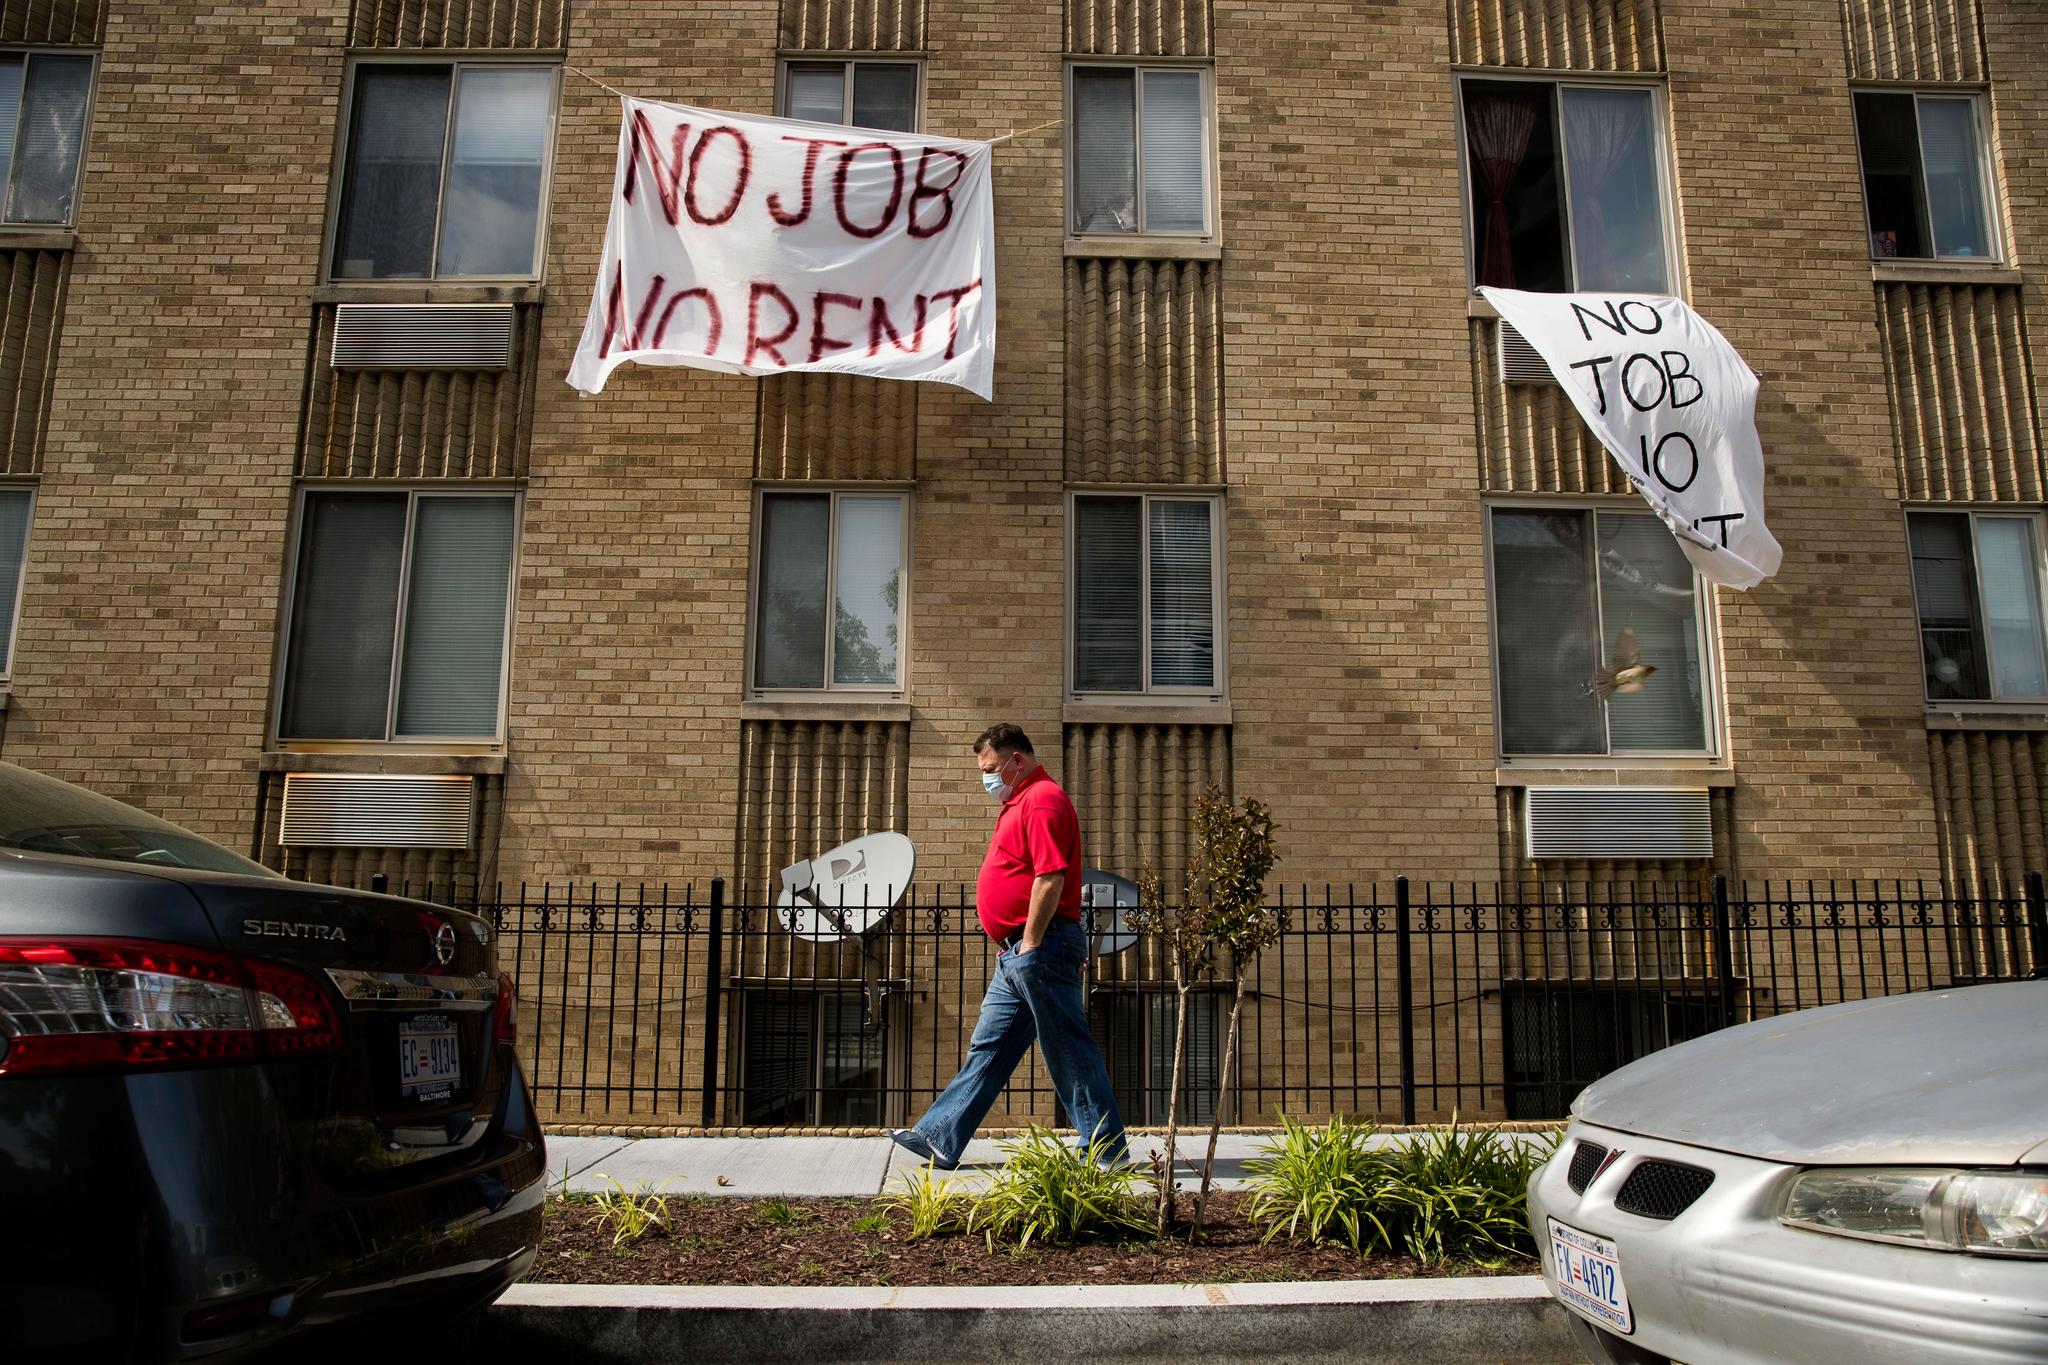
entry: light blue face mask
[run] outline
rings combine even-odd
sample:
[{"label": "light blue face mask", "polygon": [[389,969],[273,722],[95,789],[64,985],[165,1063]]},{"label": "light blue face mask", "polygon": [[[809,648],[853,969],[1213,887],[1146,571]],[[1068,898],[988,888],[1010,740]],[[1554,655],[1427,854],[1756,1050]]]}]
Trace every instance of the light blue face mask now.
[{"label": "light blue face mask", "polygon": [[1013,787],[1001,778],[1002,766],[1007,766],[1007,759],[995,772],[983,772],[981,776],[985,791],[995,800],[1006,801],[1012,793]]}]

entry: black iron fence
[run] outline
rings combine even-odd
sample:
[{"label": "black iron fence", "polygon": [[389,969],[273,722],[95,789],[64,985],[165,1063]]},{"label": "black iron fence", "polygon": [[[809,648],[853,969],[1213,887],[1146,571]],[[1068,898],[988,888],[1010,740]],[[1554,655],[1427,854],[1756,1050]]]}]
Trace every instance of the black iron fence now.
[{"label": "black iron fence", "polygon": [[[1445,1117],[1558,1118],[1582,1085],[1654,1049],[1735,1023],[1813,1006],[1919,990],[2048,975],[2048,917],[2039,873],[2011,895],[1959,898],[1922,883],[1862,881],[1544,888],[1415,883],[1288,889],[1272,898],[1282,933],[1248,968],[1237,1082],[1222,1100],[1230,1123],[1347,1113],[1400,1122]],[[501,960],[518,984],[522,1052],[543,1111],[553,1118],[675,1124],[870,1127],[915,1119],[957,1068],[995,959],[966,889],[913,894],[868,932],[813,942],[792,932],[774,903],[714,881],[685,887],[525,886],[474,907],[498,925]],[[1176,995],[1158,943],[1091,923],[1090,1013],[1129,1124],[1163,1122],[1169,1097]],[[1183,1116],[1206,1122],[1214,1101],[1230,1007],[1228,979],[1201,983],[1191,996]],[[989,1124],[1055,1119],[1055,1099],[1034,1058]]]}]

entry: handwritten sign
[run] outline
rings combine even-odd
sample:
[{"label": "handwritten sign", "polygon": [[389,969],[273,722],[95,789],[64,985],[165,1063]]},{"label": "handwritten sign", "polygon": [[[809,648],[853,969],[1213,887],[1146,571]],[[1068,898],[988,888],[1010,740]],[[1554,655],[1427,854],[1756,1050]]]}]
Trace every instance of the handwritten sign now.
[{"label": "handwritten sign", "polygon": [[627,98],[623,108],[611,209],[591,306],[567,381],[594,394],[621,363],[684,365],[747,375],[820,370],[956,384],[987,400],[991,395],[996,320],[990,144],[759,117]]},{"label": "handwritten sign", "polygon": [[1783,551],[1764,523],[1763,456],[1754,420],[1758,379],[1719,331],[1676,297],[1603,294],[1549,294],[1484,287],[1479,293],[1538,351],[1587,424],[1674,535],[1693,566],[1708,580],[1737,589],[1750,588],[1777,572]]}]

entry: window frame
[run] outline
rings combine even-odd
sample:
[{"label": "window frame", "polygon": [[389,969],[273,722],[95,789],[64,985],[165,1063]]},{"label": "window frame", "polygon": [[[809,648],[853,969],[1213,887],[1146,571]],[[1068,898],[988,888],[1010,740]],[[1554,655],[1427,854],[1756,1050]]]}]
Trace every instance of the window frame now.
[{"label": "window frame", "polygon": [[1727,764],[1719,638],[1718,597],[1713,584],[1693,568],[1695,627],[1700,653],[1704,748],[1696,750],[1612,750],[1611,719],[1603,706],[1602,719],[1609,740],[1606,753],[1509,752],[1504,744],[1505,728],[1501,693],[1500,612],[1495,592],[1493,517],[1494,511],[1573,511],[1595,519],[1592,545],[1594,598],[1599,618],[1597,640],[1606,648],[1606,607],[1597,572],[1597,518],[1601,513],[1639,515],[1658,520],[1640,499],[1616,496],[1489,497],[1482,502],[1485,582],[1495,757],[1498,767],[1532,769],[1570,767],[1629,768],[1724,768]]},{"label": "window frame", "polygon": [[[1477,294],[1479,256],[1470,145],[1466,124],[1464,88],[1469,81],[1490,84],[1522,83],[1550,87],[1553,127],[1563,129],[1562,91],[1566,88],[1647,91],[1651,97],[1663,243],[1669,288],[1663,295],[1634,291],[1650,297],[1688,298],[1688,291],[1676,188],[1675,152],[1667,81],[1661,77],[1612,77],[1592,75],[1528,74],[1505,68],[1460,67],[1453,71],[1453,102],[1466,274],[1469,293]],[[1566,231],[1564,270],[1573,290],[1578,290],[1577,265],[1571,244],[1579,240],[1572,217],[1568,154],[1560,133],[1556,150],[1560,172],[1560,216]]]},{"label": "window frame", "polygon": [[[912,54],[899,55],[879,52],[841,53],[829,52],[809,53],[793,51],[779,54],[775,77],[774,106],[778,118],[793,118],[787,111],[790,69],[795,66],[841,66],[846,74],[842,96],[842,125],[856,127],[851,121],[853,111],[855,68],[865,65],[911,66],[915,73],[915,127],[905,135],[922,134],[925,127],[926,63],[922,55]],[[892,130],[869,129],[868,131],[888,132]]]},{"label": "window frame", "polygon": [[[776,482],[757,484],[754,494],[746,605],[745,700],[767,702],[816,702],[830,700],[858,702],[901,701],[908,697],[908,666],[913,585],[912,541],[913,489],[904,483],[835,482],[828,485]],[[771,496],[830,496],[826,570],[827,621],[822,662],[822,685],[816,688],[762,688],[755,684],[760,628],[758,617],[762,565],[765,551],[765,507]],[[896,680],[894,684],[839,684],[832,682],[837,630],[836,599],[841,497],[895,497],[900,505]]]},{"label": "window frame", "polygon": [[[1982,565],[1977,526],[1981,518],[2024,521],[2032,523],[2037,591],[2045,609],[2039,625],[2044,647],[2048,647],[2048,510],[2024,504],[2008,507],[1961,504],[1912,503],[1905,506],[1903,524],[1909,584],[1914,606],[1915,667],[1921,684],[1923,703],[1928,711],[1940,713],[1973,712],[1999,712],[2033,714],[2048,712],[2048,695],[2004,696],[1997,695],[1995,648],[1984,612]],[[1968,517],[1973,642],[1982,648],[1988,697],[1935,699],[1929,695],[1924,639],[1925,627],[1920,603],[1918,577],[1913,566],[1911,519],[1920,514],[1961,515]]]},{"label": "window frame", "polygon": [[[379,56],[350,56],[345,65],[329,189],[320,277],[321,284],[369,290],[394,287],[458,289],[487,286],[543,284],[546,276],[548,223],[560,123],[563,63],[559,58],[523,58],[516,56],[478,58],[428,54]],[[335,272],[338,237],[351,168],[350,155],[359,74],[365,67],[409,67],[447,67],[450,72],[449,98],[441,153],[433,233],[432,262],[428,273],[420,276],[342,276]],[[462,70],[473,68],[538,68],[551,72],[552,84],[540,184],[537,197],[532,271],[523,274],[442,276],[439,272],[441,240]]]},{"label": "window frame", "polygon": [[8,683],[14,677],[20,622],[31,548],[34,538],[36,513],[39,500],[39,481],[26,479],[0,479],[0,492],[24,491],[28,496],[27,516],[23,538],[22,560],[15,584],[12,610],[7,615],[5,621],[5,640],[6,650],[4,664],[0,664],[0,686]]},{"label": "window frame", "polygon": [[[1220,703],[1228,701],[1228,661],[1225,496],[1220,492],[1161,488],[1068,489],[1065,496],[1064,535],[1064,696],[1069,703],[1121,705]],[[1141,688],[1134,691],[1079,690],[1075,685],[1076,646],[1077,506],[1082,499],[1139,499],[1139,557],[1142,574],[1140,586]],[[1206,503],[1210,510],[1211,560],[1211,608],[1214,672],[1209,688],[1152,686],[1150,507],[1154,500]]]},{"label": "window frame", "polygon": [[[1063,235],[1072,254],[1132,255],[1169,258],[1220,245],[1220,172],[1213,58],[1118,58],[1092,57],[1067,59],[1063,73]],[[1082,232],[1075,227],[1074,195],[1079,129],[1074,113],[1074,72],[1084,68],[1134,71],[1134,179],[1138,228],[1130,233]],[[1195,71],[1200,75],[1201,118],[1203,130],[1204,230],[1150,230],[1144,225],[1143,82],[1146,70]]]},{"label": "window frame", "polygon": [[[90,62],[84,121],[80,133],[78,155],[71,188],[71,211],[68,219],[61,222],[9,222],[0,217],[0,236],[74,232],[77,228],[85,167],[89,159],[95,122],[101,50],[95,47],[41,46],[13,44],[0,47],[0,56],[20,55],[24,61],[22,99],[27,95],[27,63],[38,56],[85,58]],[[15,112],[14,139],[7,180],[0,182],[0,215],[4,214],[6,199],[11,196],[13,157],[19,153],[20,105],[18,100]]]},{"label": "window frame", "polygon": [[[1852,135],[1856,142],[1859,199],[1865,249],[1873,266],[1940,266],[1966,269],[2005,268],[2008,263],[2009,250],[2001,210],[2002,202],[1993,147],[1994,137],[1988,86],[1977,84],[1953,86],[1915,82],[1886,83],[1858,82],[1849,88]],[[1857,96],[1867,94],[1913,96],[1915,144],[1923,211],[1927,218],[1921,225],[1931,247],[1934,240],[1931,212],[1925,201],[1928,180],[1924,145],[1920,137],[1920,101],[1926,97],[1966,101],[1972,106],[1982,207],[1991,251],[1985,256],[1940,255],[1884,257],[1877,254],[1871,224],[1868,179],[1863,160]]]},{"label": "window frame", "polygon": [[[524,526],[524,489],[511,484],[485,484],[448,487],[418,482],[302,481],[295,494],[275,660],[270,735],[277,749],[299,752],[386,752],[396,750],[438,752],[499,751],[505,746],[508,730],[509,683]],[[393,626],[393,655],[386,699],[385,738],[299,738],[284,733],[284,711],[288,692],[307,514],[312,497],[337,494],[374,495],[406,494],[406,521]],[[404,662],[404,634],[411,590],[418,502],[423,498],[508,498],[512,506],[512,543],[507,572],[505,621],[500,653],[496,731],[490,735],[466,736],[399,735],[396,729]]]}]

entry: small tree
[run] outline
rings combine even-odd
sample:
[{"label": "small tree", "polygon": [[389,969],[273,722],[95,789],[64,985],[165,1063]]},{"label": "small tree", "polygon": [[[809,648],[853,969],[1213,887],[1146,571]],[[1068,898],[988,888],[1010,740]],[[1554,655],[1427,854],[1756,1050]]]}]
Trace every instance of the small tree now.
[{"label": "small tree", "polygon": [[1184,1074],[1189,1001],[1194,984],[1214,972],[1219,952],[1228,952],[1233,984],[1233,1001],[1194,1220],[1199,1231],[1211,1185],[1224,1099],[1234,1084],[1237,1040],[1249,965],[1279,935],[1278,915],[1264,904],[1264,881],[1276,861],[1270,808],[1251,798],[1234,807],[1214,785],[1202,793],[1193,808],[1193,853],[1175,904],[1167,904],[1161,878],[1148,867],[1141,877],[1136,927],[1160,937],[1172,968],[1176,992],[1175,1040],[1163,1168],[1159,1182],[1158,1228],[1163,1233],[1174,1212],[1178,1109]]}]

